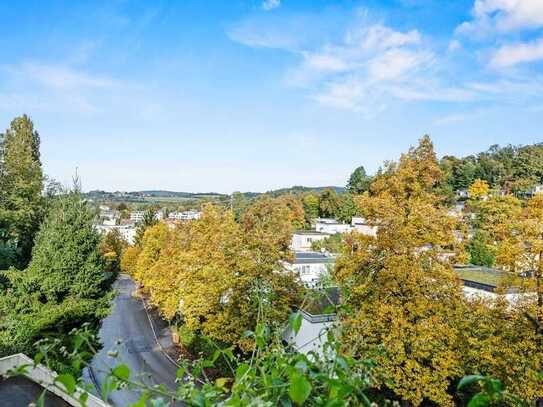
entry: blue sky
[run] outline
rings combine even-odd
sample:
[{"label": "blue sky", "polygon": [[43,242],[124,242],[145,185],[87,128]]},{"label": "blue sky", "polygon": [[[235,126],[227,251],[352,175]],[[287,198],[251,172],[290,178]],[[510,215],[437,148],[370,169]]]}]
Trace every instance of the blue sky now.
[{"label": "blue sky", "polygon": [[352,169],[361,164],[373,173],[384,160],[395,159],[425,133],[432,135],[438,154],[468,155],[485,149],[492,144],[524,144],[543,141],[543,0],[376,0],[360,1],[291,0],[173,1],[35,1],[0,3],[0,126],[6,128],[13,116],[29,113],[42,137],[42,157],[47,174],[67,184],[78,166],[85,190],[97,188],[111,190],[164,189],[190,191],[261,191],[292,185],[343,185]]}]

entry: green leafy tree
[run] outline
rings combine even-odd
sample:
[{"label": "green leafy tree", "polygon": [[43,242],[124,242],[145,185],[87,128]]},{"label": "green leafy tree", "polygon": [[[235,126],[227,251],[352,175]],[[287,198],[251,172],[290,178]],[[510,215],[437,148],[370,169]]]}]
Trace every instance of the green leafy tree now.
[{"label": "green leafy tree", "polygon": [[326,188],[320,195],[319,204],[319,216],[327,218],[332,218],[336,216],[338,212],[339,208],[339,198],[335,190],[330,188]]},{"label": "green leafy tree", "polygon": [[120,272],[120,266],[122,257],[127,246],[127,243],[117,229],[114,229],[102,236],[102,241],[100,247],[101,252],[105,261],[105,271],[115,273]]},{"label": "green leafy tree", "polygon": [[4,249],[11,247],[15,249],[19,267],[25,267],[29,262],[35,235],[42,217],[42,203],[43,177],[39,152],[40,138],[28,116],[24,115],[13,120],[10,126],[2,136],[2,165],[0,169],[0,244]]},{"label": "green leafy tree", "polygon": [[236,221],[240,221],[243,214],[249,206],[249,200],[245,196],[245,195],[237,191],[232,194],[231,199],[231,208],[234,214]]},{"label": "green leafy tree", "polygon": [[337,220],[346,223],[350,223],[353,217],[357,215],[360,212],[358,208],[353,199],[353,195],[349,193],[343,193],[339,198],[339,204],[338,209],[336,215]]},{"label": "green leafy tree", "polygon": [[319,216],[319,196],[313,193],[309,193],[304,195],[302,200],[306,221],[309,225],[311,221]]},{"label": "green leafy tree", "polygon": [[467,248],[468,252],[470,256],[470,263],[477,265],[489,267],[493,267],[495,263],[496,259],[496,250],[492,246],[488,244],[488,239],[485,235],[483,231],[478,230],[474,235],[469,244]]},{"label": "green leafy tree", "polygon": [[367,175],[364,166],[359,166],[361,167],[356,168],[350,176],[347,185],[347,190],[353,194],[359,194],[369,190],[369,187],[371,183],[372,179],[371,177]]},{"label": "green leafy tree", "polygon": [[135,245],[141,245],[146,229],[158,223],[158,221],[156,218],[156,210],[151,207],[146,209],[144,213],[143,219],[137,224],[135,240]]}]

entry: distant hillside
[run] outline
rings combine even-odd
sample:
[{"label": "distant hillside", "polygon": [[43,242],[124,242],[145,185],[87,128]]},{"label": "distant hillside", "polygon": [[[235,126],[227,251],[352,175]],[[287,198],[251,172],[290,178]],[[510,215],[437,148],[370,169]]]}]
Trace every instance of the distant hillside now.
[{"label": "distant hillside", "polygon": [[273,196],[277,196],[287,194],[298,194],[311,192],[320,193],[326,189],[331,189],[335,191],[339,194],[345,192],[347,188],[335,186],[308,187],[303,186],[293,186],[289,188],[283,188],[275,190],[269,191],[267,193]]},{"label": "distant hillside", "polygon": [[209,199],[213,200],[229,197],[226,195],[212,192],[200,193],[180,192],[160,190],[131,191],[127,192],[116,191],[112,192],[100,190],[93,190],[85,193],[86,198],[95,201],[133,202],[140,203],[148,202],[169,201],[173,202],[178,201]]},{"label": "distant hillside", "polygon": [[153,197],[174,197],[187,198],[210,197],[215,197],[226,196],[226,194],[222,194],[213,192],[195,193],[185,192],[180,192],[160,190],[147,190],[143,191],[130,192],[136,194],[140,194],[144,196]]},{"label": "distant hillside", "polygon": [[[123,192],[119,191],[112,192],[100,190],[93,190],[84,194],[87,199],[97,202],[122,202],[140,204],[181,204],[189,202],[229,202],[230,195],[213,192],[198,193],[170,191],[164,190],[150,190]],[[274,197],[287,194],[299,194],[311,192],[319,193],[326,189],[332,189],[339,194],[345,192],[345,188],[336,186],[320,187],[293,186],[289,188],[283,188],[266,192],[268,194]],[[264,194],[257,192],[244,192],[243,195],[250,200],[257,198]]]}]

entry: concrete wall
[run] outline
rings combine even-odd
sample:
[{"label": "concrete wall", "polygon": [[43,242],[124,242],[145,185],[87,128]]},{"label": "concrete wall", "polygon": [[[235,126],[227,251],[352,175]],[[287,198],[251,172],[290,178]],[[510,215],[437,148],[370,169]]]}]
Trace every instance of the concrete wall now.
[{"label": "concrete wall", "polygon": [[301,328],[296,335],[289,329],[285,333],[284,339],[294,347],[298,352],[306,354],[313,351],[322,356],[323,354],[323,346],[327,340],[327,333],[329,329],[333,329],[335,321],[333,320],[318,322],[312,322],[304,317],[302,320]]}]

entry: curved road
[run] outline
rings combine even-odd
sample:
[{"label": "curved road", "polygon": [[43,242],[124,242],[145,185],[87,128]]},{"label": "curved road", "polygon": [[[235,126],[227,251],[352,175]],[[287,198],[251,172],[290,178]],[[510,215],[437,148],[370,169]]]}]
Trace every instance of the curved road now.
[{"label": "curved road", "polygon": [[[175,381],[177,366],[164,354],[162,349],[156,342],[148,315],[141,300],[132,296],[137,286],[127,275],[121,275],[114,284],[117,294],[113,302],[112,313],[103,320],[99,335],[103,347],[93,360],[91,364],[93,373],[98,385],[101,386],[109,366],[124,362],[131,370],[131,379],[136,379],[149,384],[165,384],[170,390],[175,390]],[[108,401],[115,406],[124,407],[136,402],[139,398],[139,390],[123,390],[112,393]],[[158,335],[160,331],[167,329],[164,322],[155,316],[151,316],[152,323]],[[118,350],[118,355],[116,359],[109,358],[106,353],[111,350]]]}]

